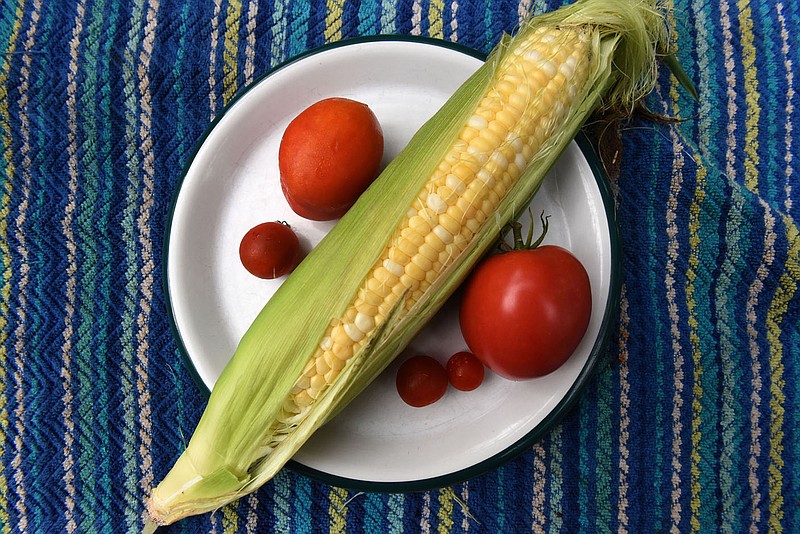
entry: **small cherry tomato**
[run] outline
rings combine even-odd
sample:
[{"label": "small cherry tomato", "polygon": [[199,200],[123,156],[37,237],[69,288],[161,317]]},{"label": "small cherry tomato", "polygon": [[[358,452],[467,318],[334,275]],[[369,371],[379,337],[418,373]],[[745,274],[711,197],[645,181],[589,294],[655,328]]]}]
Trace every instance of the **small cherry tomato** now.
[{"label": "small cherry tomato", "polygon": [[245,268],[254,276],[264,279],[273,279],[289,273],[299,264],[302,256],[300,244],[297,235],[288,225],[280,222],[266,222],[253,227],[246,233],[241,241],[239,249],[240,260]]},{"label": "small cherry tomato", "polygon": [[527,379],[547,375],[563,364],[575,350],[585,334],[591,314],[592,300],[589,276],[580,261],[566,249],[551,244],[528,250],[515,250],[491,256],[479,264],[466,283],[460,310],[460,322],[462,333],[471,351],[488,367],[497,374],[513,380]]},{"label": "small cherry tomato", "polygon": [[448,376],[444,367],[435,359],[426,355],[416,355],[403,362],[397,371],[396,380],[396,387],[402,400],[413,407],[421,407],[429,405],[439,400],[445,394],[448,384]]},{"label": "small cherry tomato", "polygon": [[484,365],[472,352],[463,351],[452,355],[447,361],[446,368],[450,384],[457,389],[463,391],[471,391],[480,386],[483,381],[485,373]]},{"label": "small cherry tomato", "polygon": [[283,135],[279,149],[278,160],[281,184],[284,195],[291,208],[299,215],[308,219],[322,221],[341,217],[374,180],[378,175],[384,148],[383,132],[377,118],[367,105],[353,100],[342,98],[328,98],[311,105],[290,122]]}]

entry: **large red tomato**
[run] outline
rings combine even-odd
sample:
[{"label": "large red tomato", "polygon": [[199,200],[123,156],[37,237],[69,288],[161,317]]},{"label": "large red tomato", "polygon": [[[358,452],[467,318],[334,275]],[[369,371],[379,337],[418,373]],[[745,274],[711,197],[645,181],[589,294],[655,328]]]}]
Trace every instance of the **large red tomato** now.
[{"label": "large red tomato", "polygon": [[543,376],[555,370],[569,358],[585,334],[591,313],[591,292],[588,274],[578,259],[566,249],[551,244],[528,250],[515,250],[491,256],[479,264],[466,283],[460,310],[461,330],[470,349],[492,371],[509,379],[518,380]]},{"label": "large red tomato", "polygon": [[290,122],[283,135],[279,149],[278,160],[282,190],[291,208],[300,216],[314,220],[331,220],[341,217],[378,175],[384,146],[382,129],[376,117],[366,104],[343,98],[328,98],[311,105]]}]

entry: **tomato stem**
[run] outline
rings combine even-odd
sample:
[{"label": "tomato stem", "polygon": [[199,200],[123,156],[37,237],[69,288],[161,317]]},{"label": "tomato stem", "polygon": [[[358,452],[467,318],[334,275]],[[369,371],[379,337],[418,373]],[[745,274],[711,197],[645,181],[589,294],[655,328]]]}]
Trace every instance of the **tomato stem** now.
[{"label": "tomato stem", "polygon": [[543,241],[549,228],[549,215],[545,216],[543,211],[540,216],[542,224],[542,231],[535,241],[533,241],[533,236],[534,224],[532,214],[531,215],[531,221],[526,238],[523,241],[522,232],[522,224],[517,221],[512,222],[510,226],[512,230],[514,245],[512,250],[531,250],[537,248]]}]

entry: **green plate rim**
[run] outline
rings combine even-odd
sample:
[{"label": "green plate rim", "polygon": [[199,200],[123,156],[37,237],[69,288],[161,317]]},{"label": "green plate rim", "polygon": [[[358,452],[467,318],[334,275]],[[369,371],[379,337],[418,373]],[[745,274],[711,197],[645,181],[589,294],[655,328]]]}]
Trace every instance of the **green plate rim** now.
[{"label": "green plate rim", "polygon": [[[583,369],[565,395],[547,416],[525,436],[504,450],[469,467],[442,476],[398,482],[367,481],[334,475],[305,465],[291,459],[286,466],[294,471],[327,484],[356,491],[395,493],[433,490],[463,482],[497,468],[526,451],[564,417],[577,401],[594,374],[601,357],[609,343],[617,320],[622,282],[621,250],[619,231],[615,213],[615,202],[595,147],[586,135],[582,132],[574,139],[588,163],[597,183],[604,207],[610,234],[611,264],[609,293],[598,335]],[[270,69],[238,92],[215,117],[198,140],[183,168],[172,195],[166,221],[162,249],[162,282],[169,325],[185,366],[202,393],[208,398],[210,392],[198,373],[178,331],[170,296],[168,272],[170,239],[175,207],[186,176],[199,151],[217,124],[237,102],[261,81],[289,65],[324,51],[356,44],[375,42],[414,42],[447,48],[482,60],[486,60],[487,54],[464,45],[430,37],[387,34],[350,38],[312,48]]]}]

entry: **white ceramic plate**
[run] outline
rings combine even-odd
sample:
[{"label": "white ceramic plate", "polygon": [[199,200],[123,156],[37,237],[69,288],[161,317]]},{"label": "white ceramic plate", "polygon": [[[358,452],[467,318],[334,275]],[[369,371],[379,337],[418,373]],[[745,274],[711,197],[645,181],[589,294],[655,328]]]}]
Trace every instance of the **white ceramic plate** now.
[{"label": "white ceramic plate", "polygon": [[[238,261],[238,244],[247,229],[267,220],[286,220],[297,232],[307,250],[318,242],[334,224],[307,221],[292,213],[280,190],[276,155],[281,135],[289,121],[308,105],[329,96],[347,97],[369,104],[383,126],[386,143],[385,162],[396,155],[418,128],[481,63],[481,54],[438,41],[402,38],[371,38],[317,49],[275,70],[244,91],[212,124],[187,168],[174,201],[165,247],[167,292],[178,343],[202,386],[210,390],[249,324],[283,280],[263,281],[248,274]],[[340,415],[316,433],[294,458],[293,467],[330,483],[353,488],[395,491],[420,489],[452,483],[490,469],[526,448],[562,415],[580,393],[607,338],[608,327],[615,314],[618,291],[616,233],[610,199],[586,143],[572,144],[551,172],[531,206],[537,215],[544,210],[551,218],[546,242],[561,244],[577,255],[589,271],[593,290],[593,312],[586,338],[566,364],[547,377],[525,382],[511,382],[488,373],[482,387],[468,394],[450,388],[442,400],[422,410],[409,407],[400,400],[393,385],[396,367],[409,354],[404,354]],[[423,351],[445,362],[449,355],[466,347],[457,325],[456,296],[410,346],[408,352]]]}]

